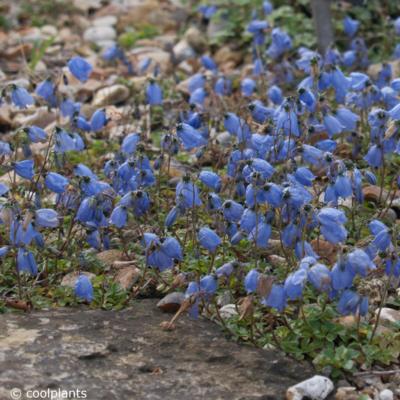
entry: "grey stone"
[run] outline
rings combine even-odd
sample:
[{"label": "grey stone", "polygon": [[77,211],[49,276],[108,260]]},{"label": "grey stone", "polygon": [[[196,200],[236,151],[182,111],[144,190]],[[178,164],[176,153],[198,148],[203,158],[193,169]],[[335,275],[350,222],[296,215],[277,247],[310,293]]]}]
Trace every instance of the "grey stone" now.
[{"label": "grey stone", "polygon": [[195,51],[193,49],[185,39],[183,39],[180,41],[174,46],[173,51],[175,57],[178,61],[179,62],[195,57],[196,55]]},{"label": "grey stone", "polygon": [[232,137],[229,133],[229,132],[224,131],[216,135],[216,139],[221,146],[224,147],[228,147],[232,142]]},{"label": "grey stone", "polygon": [[126,100],[129,96],[129,90],[126,86],[119,84],[114,85],[110,86],[100,89],[95,95],[93,101],[93,106],[99,107],[116,104],[120,103]]},{"label": "grey stone", "polygon": [[238,315],[238,311],[237,313],[235,304],[228,304],[221,307],[221,309],[219,311],[221,316],[224,320],[227,319],[231,318]]},{"label": "grey stone", "polygon": [[97,18],[93,21],[93,25],[99,27],[108,26],[112,26],[116,25],[118,20],[116,16],[112,15],[105,15],[107,16]]},{"label": "grey stone", "polygon": [[392,391],[388,389],[385,389],[379,393],[379,400],[393,400],[394,398],[393,392]]},{"label": "grey stone", "polygon": [[28,389],[74,389],[87,390],[87,400],[139,399],[144,400],[195,400],[199,399],[260,400],[284,399],[286,388],[314,374],[309,364],[297,363],[273,350],[262,350],[239,344],[226,339],[219,326],[205,319],[191,320],[184,316],[176,322],[176,329],[172,331],[162,330],[159,325],[169,317],[157,309],[155,300],[143,300],[135,302],[133,307],[118,312],[86,309],[61,309],[23,314],[6,314],[0,320],[0,386],[6,394],[11,388]]},{"label": "grey stone", "polygon": [[181,292],[173,292],[168,294],[157,303],[157,307],[164,312],[167,312],[174,313],[178,311],[181,305],[185,299],[185,294]]},{"label": "grey stone", "polygon": [[85,31],[83,36],[84,40],[91,42],[96,43],[107,41],[113,41],[116,37],[116,33],[115,29],[111,26],[93,26],[91,27],[90,27]]}]

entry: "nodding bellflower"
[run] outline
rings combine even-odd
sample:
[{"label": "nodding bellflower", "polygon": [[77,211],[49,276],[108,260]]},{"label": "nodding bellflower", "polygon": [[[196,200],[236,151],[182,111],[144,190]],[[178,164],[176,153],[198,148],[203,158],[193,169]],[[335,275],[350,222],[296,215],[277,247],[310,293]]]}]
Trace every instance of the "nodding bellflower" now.
[{"label": "nodding bellflower", "polygon": [[80,81],[82,82],[86,82],[88,80],[93,68],[90,63],[89,63],[84,59],[81,57],[77,56],[69,60],[67,64],[70,71],[72,75]]},{"label": "nodding bellflower", "polygon": [[26,108],[29,106],[34,104],[34,100],[33,98],[26,89],[22,87],[14,86],[11,93],[11,100],[14,105],[20,108]]},{"label": "nodding bellflower", "polygon": [[213,190],[218,193],[220,191],[221,187],[221,181],[222,183],[220,176],[215,173],[211,171],[201,171],[200,175],[199,173],[199,178],[202,183]]},{"label": "nodding bellflower", "polygon": [[85,301],[89,302],[93,301],[94,297],[94,292],[92,284],[90,280],[86,275],[82,274],[80,274],[75,283],[74,290],[75,295],[79,298]]},{"label": "nodding bellflower", "polygon": [[214,231],[207,227],[204,227],[199,230],[198,237],[201,246],[208,250],[209,252],[213,253],[215,252],[217,248],[221,243],[222,242],[220,238]]}]

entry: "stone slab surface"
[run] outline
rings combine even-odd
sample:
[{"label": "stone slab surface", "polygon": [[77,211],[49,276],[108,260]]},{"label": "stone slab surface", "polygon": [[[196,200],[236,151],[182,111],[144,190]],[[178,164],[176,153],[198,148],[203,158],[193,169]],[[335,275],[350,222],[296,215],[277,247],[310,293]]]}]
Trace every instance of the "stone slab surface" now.
[{"label": "stone slab surface", "polygon": [[113,311],[70,309],[35,312],[31,314],[12,314],[0,315],[0,400],[11,399],[10,388],[21,388],[23,399],[28,389],[45,390],[71,390],[75,389],[86,390],[86,398],[90,400],[195,400],[199,399],[256,400],[271,400],[284,399],[286,390],[290,386],[313,375],[313,369],[307,364],[300,364],[273,350],[262,350],[228,340],[217,325],[204,319],[194,321],[184,317],[178,321],[176,330],[169,332],[161,330],[159,323],[171,317],[156,309],[156,300],[140,300],[133,307],[117,312]]}]

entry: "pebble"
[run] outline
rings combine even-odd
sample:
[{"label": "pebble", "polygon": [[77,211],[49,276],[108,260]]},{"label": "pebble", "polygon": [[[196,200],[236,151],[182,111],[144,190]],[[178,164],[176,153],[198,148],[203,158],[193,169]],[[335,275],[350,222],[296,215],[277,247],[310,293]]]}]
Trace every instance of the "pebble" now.
[{"label": "pebble", "polygon": [[224,318],[224,320],[238,315],[238,311],[237,313],[236,308],[235,304],[228,304],[220,308],[219,312],[223,320]]},{"label": "pebble", "polygon": [[123,252],[119,250],[115,249],[111,249],[109,250],[105,250],[96,254],[96,258],[102,263],[109,267],[111,267],[115,261],[119,261],[124,260],[126,259]]},{"label": "pebble", "polygon": [[93,101],[93,106],[99,107],[116,104],[120,103],[126,100],[129,96],[129,89],[125,86],[120,84],[116,84],[111,86],[100,89],[95,95]]},{"label": "pebble", "polygon": [[190,46],[195,50],[201,52],[203,52],[207,45],[207,42],[204,36],[200,30],[196,27],[192,26],[185,32],[184,37],[184,38],[189,45]]},{"label": "pebble", "polygon": [[148,58],[153,61],[150,68],[154,68],[154,65],[158,64],[162,72],[169,72],[172,67],[171,61],[171,57],[170,53],[159,48],[155,47],[149,47],[139,47],[131,50],[129,53],[135,63],[139,63]]},{"label": "pebble", "polygon": [[232,142],[232,136],[228,133],[230,132],[225,131],[225,132],[218,133],[216,136],[216,139],[220,145],[224,147],[228,147]]},{"label": "pebble", "polygon": [[100,27],[109,26],[113,26],[117,24],[117,17],[113,15],[109,15],[107,16],[101,17],[94,20],[93,22],[93,26]]},{"label": "pebble", "polygon": [[326,399],[329,394],[333,391],[334,385],[332,381],[328,378],[320,375],[316,375],[309,379],[299,383],[289,388],[286,393],[286,400],[301,400],[307,398],[313,400],[322,400]]},{"label": "pebble", "polygon": [[339,387],[335,395],[335,400],[358,400],[360,396],[359,395],[356,388],[354,387]]},{"label": "pebble", "polygon": [[120,269],[115,277],[115,282],[119,284],[123,289],[127,290],[131,289],[134,284],[138,281],[140,274],[140,270],[136,267],[132,266],[128,266]]},{"label": "pebble", "polygon": [[184,293],[180,292],[174,292],[168,294],[162,299],[157,303],[157,307],[164,312],[170,313],[174,313],[178,311],[181,305],[185,299],[185,297]]},{"label": "pebble", "polygon": [[[400,311],[391,308],[383,307],[380,316],[380,322],[382,325],[395,323],[400,321]],[[376,310],[376,316],[379,310]]]},{"label": "pebble", "polygon": [[173,52],[177,61],[179,62],[192,58],[193,58],[197,55],[193,49],[185,39],[183,39],[177,43],[173,48]]},{"label": "pebble", "polygon": [[83,35],[84,40],[90,42],[99,44],[99,43],[103,42],[107,42],[114,41],[116,38],[116,33],[115,29],[111,26],[92,26],[85,30],[85,31]]},{"label": "pebble", "polygon": [[394,395],[392,391],[388,389],[383,389],[379,394],[378,399],[381,400],[392,400],[394,399]]}]

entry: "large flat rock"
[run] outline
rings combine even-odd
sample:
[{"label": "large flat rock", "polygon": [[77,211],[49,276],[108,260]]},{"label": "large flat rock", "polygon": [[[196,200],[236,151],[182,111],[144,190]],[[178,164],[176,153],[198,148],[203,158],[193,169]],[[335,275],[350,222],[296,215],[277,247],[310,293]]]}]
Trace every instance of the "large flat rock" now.
[{"label": "large flat rock", "polygon": [[30,314],[8,314],[0,316],[0,400],[11,398],[9,392],[10,388],[19,388],[23,392],[30,389],[70,390],[75,389],[86,390],[88,400],[158,400],[213,399],[272,400],[283,399],[289,386],[313,375],[312,368],[306,364],[300,364],[273,350],[262,350],[228,340],[219,327],[211,322],[203,319],[194,321],[184,317],[176,324],[177,329],[171,332],[161,330],[159,323],[170,318],[157,309],[153,300],[137,301],[134,307],[117,312],[111,311],[66,309],[38,312]]}]

